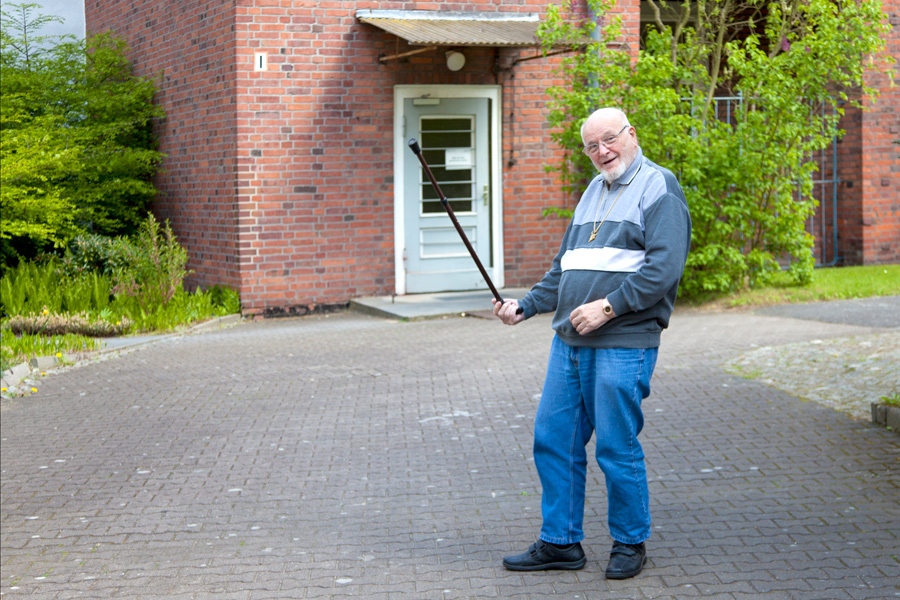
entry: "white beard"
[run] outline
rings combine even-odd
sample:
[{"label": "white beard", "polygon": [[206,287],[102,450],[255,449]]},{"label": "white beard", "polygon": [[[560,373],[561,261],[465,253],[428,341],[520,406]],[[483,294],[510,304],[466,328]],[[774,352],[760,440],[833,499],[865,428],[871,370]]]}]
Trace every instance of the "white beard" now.
[{"label": "white beard", "polygon": [[630,165],[626,165],[620,159],[619,165],[613,169],[601,172],[605,181],[611,184],[617,180],[623,175]]},{"label": "white beard", "polygon": [[625,174],[633,163],[637,156],[638,147],[625,147],[619,154],[617,167],[605,170],[601,169],[600,172],[606,182],[612,184]]}]

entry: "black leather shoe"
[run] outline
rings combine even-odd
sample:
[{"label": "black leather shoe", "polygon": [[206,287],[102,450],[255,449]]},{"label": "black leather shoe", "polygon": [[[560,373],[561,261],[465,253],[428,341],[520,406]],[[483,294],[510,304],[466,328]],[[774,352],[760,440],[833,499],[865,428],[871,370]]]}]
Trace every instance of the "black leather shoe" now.
[{"label": "black leather shoe", "polygon": [[610,559],[606,571],[606,577],[609,579],[625,579],[633,577],[639,574],[642,570],[646,562],[646,552],[644,542],[633,545],[615,542],[610,554]]},{"label": "black leather shoe", "polygon": [[580,543],[576,543],[564,548],[556,547],[539,539],[524,553],[504,558],[503,565],[506,569],[514,571],[532,571],[556,569],[561,570],[575,570],[582,569],[586,563],[586,558]]}]

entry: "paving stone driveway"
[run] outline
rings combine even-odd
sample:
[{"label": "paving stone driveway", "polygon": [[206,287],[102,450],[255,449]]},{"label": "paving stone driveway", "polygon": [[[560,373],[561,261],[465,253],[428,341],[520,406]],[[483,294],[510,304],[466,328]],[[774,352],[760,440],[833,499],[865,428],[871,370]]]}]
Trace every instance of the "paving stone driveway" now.
[{"label": "paving stone driveway", "polygon": [[582,572],[510,573],[501,568],[500,559],[531,544],[540,527],[540,489],[531,456],[532,425],[551,336],[548,316],[511,328],[480,318],[456,318],[404,323],[351,313],[248,323],[227,329],[171,339],[44,378],[36,394],[2,402],[2,598],[264,599],[341,598],[443,600],[458,598],[683,599],[880,599],[900,596],[900,436],[722,370],[722,362],[751,347],[884,331],[880,329],[744,313],[677,313],[663,343],[642,437],[648,457],[654,527],[648,568],[634,580],[606,581],[602,574],[609,548],[602,476],[594,463],[589,470],[586,518],[588,565]]}]

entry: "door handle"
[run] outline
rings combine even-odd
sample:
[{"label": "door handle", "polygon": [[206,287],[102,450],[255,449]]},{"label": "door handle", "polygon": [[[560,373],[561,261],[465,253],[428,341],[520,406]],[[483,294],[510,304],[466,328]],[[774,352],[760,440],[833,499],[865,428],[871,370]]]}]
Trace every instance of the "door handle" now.
[{"label": "door handle", "polygon": [[483,204],[484,206],[488,206],[489,200],[488,190],[488,186],[486,184],[483,189]]}]

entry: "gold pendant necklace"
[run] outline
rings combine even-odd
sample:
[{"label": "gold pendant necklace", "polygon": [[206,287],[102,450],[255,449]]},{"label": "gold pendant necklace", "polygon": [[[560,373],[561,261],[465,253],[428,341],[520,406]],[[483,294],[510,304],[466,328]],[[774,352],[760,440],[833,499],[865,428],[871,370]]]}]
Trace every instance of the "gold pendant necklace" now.
[{"label": "gold pendant necklace", "polygon": [[[603,218],[598,225],[597,220],[604,198],[602,194],[596,211],[593,225],[592,233],[589,239],[589,243],[594,241],[600,228],[610,213],[612,209],[627,185],[622,184],[618,193]],[[605,196],[608,199],[609,192]],[[609,190],[611,193],[611,186]]]}]

